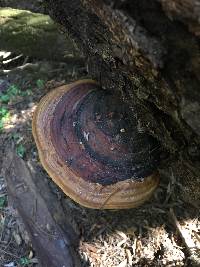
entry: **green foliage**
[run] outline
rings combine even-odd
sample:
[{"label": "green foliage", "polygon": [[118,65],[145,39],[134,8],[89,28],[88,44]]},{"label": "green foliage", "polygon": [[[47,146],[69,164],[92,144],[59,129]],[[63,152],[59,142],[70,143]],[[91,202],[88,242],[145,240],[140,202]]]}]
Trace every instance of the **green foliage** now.
[{"label": "green foliage", "polygon": [[12,136],[12,138],[14,142],[16,145],[16,152],[19,157],[23,158],[26,152],[26,148],[25,147],[21,142],[20,144],[21,136],[19,133],[13,133]]},{"label": "green foliage", "polygon": [[4,103],[5,104],[6,104],[11,100],[15,98],[17,96],[27,96],[32,94],[32,91],[30,89],[24,90],[26,91],[21,90],[18,86],[14,85],[11,85],[6,92],[2,93],[0,96],[0,102]]},{"label": "green foliage", "polygon": [[21,136],[20,135],[19,133],[13,133],[12,136],[12,138],[15,142],[19,140]]},{"label": "green foliage", "polygon": [[18,87],[19,86],[13,85],[12,85],[8,88],[7,93],[10,97],[15,96],[19,94],[20,90]]},{"label": "green foliage", "polygon": [[39,78],[36,82],[37,87],[40,89],[44,88],[44,84],[45,84],[44,80],[40,79]]},{"label": "green foliage", "polygon": [[2,131],[4,127],[4,123],[9,119],[10,114],[6,106],[10,101],[14,99],[18,96],[22,96],[25,97],[31,95],[32,93],[31,89],[23,90],[21,90],[18,86],[13,84],[5,91],[7,92],[0,93],[0,128],[0,132]]},{"label": "green foliage", "polygon": [[0,196],[0,209],[4,207],[5,207],[6,203],[6,196],[2,196],[1,198]]},{"label": "green foliage", "polygon": [[9,118],[10,114],[7,108],[5,107],[0,107],[0,132],[3,130],[4,124]]},{"label": "green foliage", "polygon": [[9,95],[5,94],[2,94],[0,97],[1,102],[4,103],[8,103],[10,99]]},{"label": "green foliage", "polygon": [[27,89],[26,91],[20,91],[19,94],[21,96],[28,96],[32,94],[32,93],[31,89]]},{"label": "green foliage", "polygon": [[9,112],[7,108],[3,107],[1,107],[0,110],[0,116],[2,117],[7,116],[7,115]]},{"label": "green foliage", "polygon": [[3,129],[4,125],[1,119],[0,121],[0,133]]},{"label": "green foliage", "polygon": [[24,157],[26,150],[23,144],[19,144],[18,146],[17,144],[16,151],[18,156],[22,158]]},{"label": "green foliage", "polygon": [[26,257],[22,257],[24,258],[20,258],[19,263],[21,266],[26,266],[32,262],[29,261],[31,260]]}]

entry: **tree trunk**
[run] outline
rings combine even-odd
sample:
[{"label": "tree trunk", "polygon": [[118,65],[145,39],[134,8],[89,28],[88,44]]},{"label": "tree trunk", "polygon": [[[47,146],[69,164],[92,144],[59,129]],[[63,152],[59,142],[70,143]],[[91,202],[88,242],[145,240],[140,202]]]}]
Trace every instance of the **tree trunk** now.
[{"label": "tree trunk", "polygon": [[75,48],[73,43],[70,39],[59,32],[57,25],[53,22],[49,16],[37,13],[33,13],[29,11],[7,8],[0,8],[0,50],[4,50],[12,52],[21,53],[28,56],[34,57],[40,59],[45,59],[59,61],[65,61],[70,59],[74,56],[80,59],[80,55],[77,48]]},{"label": "tree trunk", "polygon": [[194,203],[200,204],[199,183],[200,139],[199,135],[200,129],[199,119],[200,111],[199,75],[200,71],[199,28],[199,0],[188,1],[170,0],[172,1],[156,0],[152,1],[144,0],[63,0],[54,1],[50,0],[44,0],[46,7],[53,19],[62,25],[75,41],[88,58],[88,75],[99,82],[103,88],[120,92],[123,100],[127,102],[133,110],[132,116],[138,116],[138,125],[142,130],[150,133],[158,139],[162,147],[163,153],[163,159],[159,169],[167,171],[172,170],[173,174],[181,183],[183,189],[181,193]]}]

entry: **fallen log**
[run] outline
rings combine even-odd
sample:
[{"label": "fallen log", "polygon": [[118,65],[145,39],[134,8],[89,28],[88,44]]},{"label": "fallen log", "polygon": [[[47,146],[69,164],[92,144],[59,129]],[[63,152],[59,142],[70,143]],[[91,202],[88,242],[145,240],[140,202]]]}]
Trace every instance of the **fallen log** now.
[{"label": "fallen log", "polygon": [[4,163],[4,169],[9,198],[13,204],[19,215],[22,219],[27,230],[36,253],[42,267],[56,267],[60,266],[64,267],[80,266],[80,262],[75,248],[78,246],[78,238],[72,226],[65,215],[63,210],[58,200],[48,187],[48,183],[45,183],[45,179],[42,175],[36,168],[36,167],[29,163],[29,166],[11,150],[10,150]]}]

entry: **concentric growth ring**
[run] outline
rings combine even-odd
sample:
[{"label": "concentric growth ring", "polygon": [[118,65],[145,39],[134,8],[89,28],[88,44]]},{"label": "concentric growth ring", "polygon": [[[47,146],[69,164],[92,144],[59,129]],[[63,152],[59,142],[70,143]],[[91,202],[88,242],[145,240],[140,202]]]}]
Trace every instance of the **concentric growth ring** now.
[{"label": "concentric growth ring", "polygon": [[85,206],[93,208],[115,209],[134,207],[142,203],[151,196],[158,183],[158,174],[156,170],[156,166],[158,159],[158,145],[154,138],[146,134],[139,133],[137,129],[137,122],[134,118],[130,118],[130,110],[121,100],[118,96],[106,90],[102,90],[96,82],[91,80],[82,80],[55,89],[45,96],[40,102],[33,118],[33,133],[37,146],[42,164],[54,181],[66,194],[79,203]]}]

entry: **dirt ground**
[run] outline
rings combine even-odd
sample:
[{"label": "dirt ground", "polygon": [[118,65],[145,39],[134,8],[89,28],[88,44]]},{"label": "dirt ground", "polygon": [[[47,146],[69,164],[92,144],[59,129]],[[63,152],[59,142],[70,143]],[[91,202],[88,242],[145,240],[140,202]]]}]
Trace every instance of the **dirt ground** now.
[{"label": "dirt ground", "polygon": [[[176,179],[171,168],[167,167],[160,170],[161,182],[152,199],[147,203],[139,208],[121,211],[111,211],[93,210],[81,207],[63,194],[49,178],[49,185],[60,201],[66,212],[72,218],[75,229],[80,239],[79,253],[82,259],[82,266],[105,267],[129,267],[134,266],[138,267],[179,266],[200,266],[200,232],[199,209],[193,205],[180,198],[178,193],[181,188],[181,181]],[[4,123],[0,129],[0,266],[10,267],[17,266],[37,266],[37,257],[21,221],[13,208],[9,204],[5,181],[1,171],[2,163],[6,158],[6,145],[11,142],[15,145],[16,153],[26,161],[33,161],[45,172],[40,164],[35,144],[32,136],[31,125],[32,116],[38,102],[43,95],[57,86],[85,77],[87,73],[83,66],[64,63],[44,62],[22,57],[18,61],[13,61],[9,64],[4,64],[3,61],[14,58],[15,54],[7,54],[1,50],[0,70],[0,113]],[[3,95],[8,95],[7,99],[1,97]]]}]

